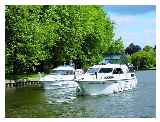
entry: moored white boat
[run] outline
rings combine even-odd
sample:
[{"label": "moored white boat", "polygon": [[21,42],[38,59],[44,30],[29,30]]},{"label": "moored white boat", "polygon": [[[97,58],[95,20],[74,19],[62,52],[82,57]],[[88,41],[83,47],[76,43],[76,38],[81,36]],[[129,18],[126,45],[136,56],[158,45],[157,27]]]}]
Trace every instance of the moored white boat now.
[{"label": "moored white boat", "polygon": [[75,87],[79,85],[75,82],[74,83],[75,75],[75,70],[72,66],[68,65],[63,65],[65,66],[60,66],[56,68],[51,70],[50,74],[47,75],[41,78],[40,79],[41,82],[42,80],[44,88],[47,89],[63,88],[66,87]]},{"label": "moored white boat", "polygon": [[77,93],[80,95],[93,95],[106,94],[110,94],[116,92],[118,92],[131,89],[136,87],[137,81],[135,73],[129,69],[130,68],[125,65],[117,64],[107,64],[103,65],[95,65],[89,69],[81,79],[75,81],[78,83]]}]

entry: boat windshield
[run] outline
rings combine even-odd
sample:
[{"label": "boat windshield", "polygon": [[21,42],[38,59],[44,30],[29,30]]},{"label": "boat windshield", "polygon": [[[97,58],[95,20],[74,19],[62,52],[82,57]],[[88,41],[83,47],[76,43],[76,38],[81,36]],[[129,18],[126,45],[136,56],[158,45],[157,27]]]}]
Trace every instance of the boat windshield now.
[{"label": "boat windshield", "polygon": [[114,68],[101,68],[99,72],[100,73],[111,73],[113,69]]},{"label": "boat windshield", "polygon": [[72,70],[52,70],[51,73],[53,75],[74,75],[74,71]]},{"label": "boat windshield", "polygon": [[88,73],[95,74],[95,72],[98,72],[98,68],[89,68],[87,72]]}]

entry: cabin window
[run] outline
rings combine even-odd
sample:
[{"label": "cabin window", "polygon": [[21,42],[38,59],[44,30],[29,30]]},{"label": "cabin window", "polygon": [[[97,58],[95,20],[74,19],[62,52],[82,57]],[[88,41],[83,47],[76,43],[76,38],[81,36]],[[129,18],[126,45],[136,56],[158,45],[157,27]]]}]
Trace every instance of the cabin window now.
[{"label": "cabin window", "polygon": [[113,74],[123,74],[123,70],[120,68],[115,68],[113,72]]},{"label": "cabin window", "polygon": [[111,68],[101,68],[99,72],[100,73],[111,73],[113,69]]},{"label": "cabin window", "polygon": [[98,68],[91,68],[89,69],[88,69],[87,73],[95,74],[95,72],[98,72]]},{"label": "cabin window", "polygon": [[51,74],[56,75],[74,75],[74,71],[72,70],[52,70]]}]

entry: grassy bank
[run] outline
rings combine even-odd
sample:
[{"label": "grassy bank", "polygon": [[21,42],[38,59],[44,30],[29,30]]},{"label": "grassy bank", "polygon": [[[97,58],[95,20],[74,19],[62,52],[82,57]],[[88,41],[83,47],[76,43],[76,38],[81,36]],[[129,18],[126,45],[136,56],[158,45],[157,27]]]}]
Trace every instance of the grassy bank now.
[{"label": "grassy bank", "polygon": [[[6,80],[13,80],[13,79],[17,80],[24,79],[34,81],[35,80],[39,80],[40,79],[40,75],[37,73],[33,73],[29,74],[6,74],[5,77]],[[41,73],[41,76],[43,76],[47,74]]]},{"label": "grassy bank", "polygon": [[149,70],[156,70],[156,67],[151,67],[153,68],[144,68],[136,69],[136,71]]}]

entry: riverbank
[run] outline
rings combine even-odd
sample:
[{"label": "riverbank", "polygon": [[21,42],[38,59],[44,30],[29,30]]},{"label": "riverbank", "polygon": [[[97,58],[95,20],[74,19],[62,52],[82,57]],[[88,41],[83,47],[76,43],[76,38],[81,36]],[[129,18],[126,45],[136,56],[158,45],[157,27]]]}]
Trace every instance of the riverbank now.
[{"label": "riverbank", "polygon": [[141,69],[135,70],[137,71],[141,71],[152,70],[156,70],[156,67],[152,67],[154,68],[149,68]]},{"label": "riverbank", "polygon": [[35,73],[32,73],[28,74],[6,74],[5,77],[6,80],[14,80],[12,79],[19,80],[39,80],[40,78],[40,74],[42,76],[46,75],[43,73],[39,73],[41,74]]},{"label": "riverbank", "polygon": [[17,88],[28,87],[32,86],[33,87],[37,86],[35,87],[39,86],[37,87],[42,87],[43,85],[44,84],[40,81],[25,81],[21,80],[17,81],[11,80],[13,81],[5,81],[5,87],[7,88],[11,88],[16,87]]},{"label": "riverbank", "polygon": [[152,68],[148,68],[147,70],[156,70],[156,67]]},{"label": "riverbank", "polygon": [[36,86],[41,87],[42,85],[43,84],[39,81],[41,76],[42,77],[46,74],[42,73],[38,74],[37,73],[33,73],[31,74],[20,74],[12,75],[14,74],[8,75],[10,74],[6,75],[5,82],[5,86],[6,88],[21,87],[26,87],[31,86],[29,87],[34,86],[32,87]]}]

